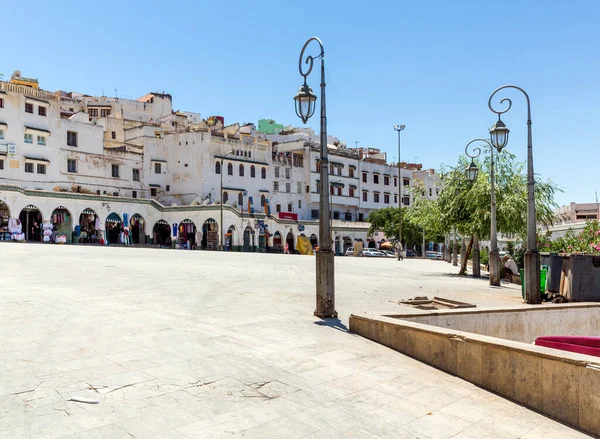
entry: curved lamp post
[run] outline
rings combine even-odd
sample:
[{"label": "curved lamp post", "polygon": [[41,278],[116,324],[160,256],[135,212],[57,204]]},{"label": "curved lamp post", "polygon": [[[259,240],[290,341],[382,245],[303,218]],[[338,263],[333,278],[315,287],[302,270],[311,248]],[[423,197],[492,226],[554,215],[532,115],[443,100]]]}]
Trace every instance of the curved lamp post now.
[{"label": "curved lamp post", "polygon": [[473,139],[465,147],[465,154],[472,159],[470,164],[466,169],[467,178],[472,182],[476,181],[479,171],[474,159],[480,156],[482,152],[481,148],[477,147],[473,147],[473,154],[468,153],[469,148],[473,143],[482,142],[490,147],[491,161],[491,218],[490,241],[489,270],[489,277],[490,285],[496,286],[500,286],[500,281],[501,275],[497,234],[496,206],[495,195],[495,175],[494,152],[494,147],[500,151],[503,148],[498,148],[492,143],[485,139]]},{"label": "curved lamp post", "polygon": [[[313,68],[315,59],[321,59],[321,104],[320,127],[320,147],[321,151],[320,164],[320,178],[321,184],[319,210],[319,249],[316,254],[316,308],[313,315],[322,318],[336,318],[338,314],[335,308],[334,257],[332,249],[331,225],[329,220],[330,212],[328,193],[329,187],[326,110],[325,97],[325,77],[324,48],[319,38],[312,37],[304,45],[299,56],[299,72],[305,81],[294,98],[296,113],[305,124],[315,111],[317,97],[308,85],[306,81]],[[304,59],[304,54],[307,47],[313,41],[318,43],[321,52],[316,56],[308,55]],[[306,71],[303,70],[303,63],[307,65]]]},{"label": "curved lamp post", "polygon": [[508,142],[509,131],[505,124],[501,121],[501,114],[505,113],[511,109],[512,105],[512,101],[508,98],[504,98],[499,102],[502,104],[507,103],[505,110],[496,110],[492,105],[492,101],[495,95],[500,91],[508,88],[515,89],[523,93],[526,99],[527,107],[527,187],[528,191],[527,202],[527,244],[524,261],[525,283],[525,302],[532,304],[536,304],[541,303],[540,278],[540,261],[537,247],[536,224],[535,201],[535,189],[532,146],[531,115],[531,109],[529,95],[521,88],[514,85],[505,85],[496,89],[491,95],[488,101],[488,106],[490,110],[498,115],[498,120],[490,130],[491,143],[499,150],[503,148]]},{"label": "curved lamp post", "polygon": [[401,173],[400,158],[400,152],[401,154],[400,145],[401,131],[405,130],[405,125],[394,125],[394,130],[398,132],[398,177],[399,197],[398,201],[399,213],[399,224],[398,237],[399,245],[397,259],[399,261],[403,259],[402,232],[402,211],[403,189],[403,185]]}]

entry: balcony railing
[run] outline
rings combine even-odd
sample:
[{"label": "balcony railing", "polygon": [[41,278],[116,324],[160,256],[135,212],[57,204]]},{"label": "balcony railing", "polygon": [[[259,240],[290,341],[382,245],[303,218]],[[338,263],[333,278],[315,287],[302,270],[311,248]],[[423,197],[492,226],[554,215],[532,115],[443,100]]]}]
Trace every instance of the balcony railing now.
[{"label": "balcony railing", "polygon": [[0,81],[0,90],[13,92],[20,93],[33,98],[59,101],[59,96],[53,93],[21,85],[10,83],[11,82]]}]

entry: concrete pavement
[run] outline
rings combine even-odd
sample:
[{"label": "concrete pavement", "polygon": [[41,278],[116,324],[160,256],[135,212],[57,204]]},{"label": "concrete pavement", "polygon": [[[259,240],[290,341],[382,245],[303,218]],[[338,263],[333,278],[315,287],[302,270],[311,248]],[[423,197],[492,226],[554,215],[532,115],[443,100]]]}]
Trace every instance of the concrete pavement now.
[{"label": "concrete pavement", "polygon": [[[439,295],[485,306],[520,304],[520,289],[516,286],[490,288],[485,281],[455,277],[456,267],[436,261],[353,258],[336,258],[338,321],[322,322],[312,316],[315,300],[314,258],[309,256],[199,252],[188,251],[1,243],[0,310],[0,436],[4,438],[221,438],[350,438],[554,438],[579,438],[587,436],[440,371],[345,331],[351,312],[403,310],[402,306],[389,302],[417,295]],[[98,405],[69,401],[73,397],[97,399]]]}]

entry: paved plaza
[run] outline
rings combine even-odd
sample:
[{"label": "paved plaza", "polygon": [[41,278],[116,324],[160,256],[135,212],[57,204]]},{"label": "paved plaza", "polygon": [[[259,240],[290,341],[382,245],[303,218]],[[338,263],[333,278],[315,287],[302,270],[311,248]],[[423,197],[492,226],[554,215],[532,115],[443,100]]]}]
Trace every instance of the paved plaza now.
[{"label": "paved plaza", "polygon": [[[347,332],[349,314],[370,311],[401,311],[407,308],[390,301],[421,295],[440,295],[485,306],[520,305],[520,287],[511,285],[491,289],[484,280],[456,277],[457,268],[440,261],[336,257],[337,304],[340,320],[325,323],[313,317],[315,301],[314,256],[203,252],[130,248],[44,245],[1,243],[2,266],[0,280],[0,437],[5,438],[309,438],[418,438],[422,439],[541,438],[580,438],[589,437],[559,423],[385,347]],[[71,398],[97,400],[97,404],[74,402]]]}]

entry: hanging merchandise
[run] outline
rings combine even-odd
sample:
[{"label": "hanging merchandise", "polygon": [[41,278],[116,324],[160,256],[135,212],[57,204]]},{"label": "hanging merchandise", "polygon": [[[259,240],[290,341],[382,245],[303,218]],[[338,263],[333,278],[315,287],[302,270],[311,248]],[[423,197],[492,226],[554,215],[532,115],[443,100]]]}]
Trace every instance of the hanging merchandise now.
[{"label": "hanging merchandise", "polygon": [[53,228],[53,224],[50,222],[45,222],[42,224],[43,234],[42,232],[43,238],[43,242],[52,242],[52,237],[54,233]]},{"label": "hanging merchandise", "polygon": [[24,242],[25,240],[25,235],[22,231],[22,224],[19,218],[10,218],[8,222],[8,229],[11,236],[11,241]]}]

